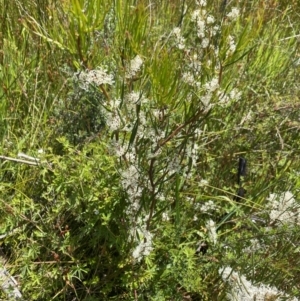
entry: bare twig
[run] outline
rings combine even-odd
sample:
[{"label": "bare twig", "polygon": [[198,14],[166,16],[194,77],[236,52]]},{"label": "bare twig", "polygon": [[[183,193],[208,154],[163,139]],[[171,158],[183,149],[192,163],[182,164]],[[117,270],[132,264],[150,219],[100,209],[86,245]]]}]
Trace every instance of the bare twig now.
[{"label": "bare twig", "polygon": [[295,35],[288,37],[280,39],[278,40],[281,41],[282,41],[294,38],[299,38],[300,36],[300,34],[296,34],[298,35]]},{"label": "bare twig", "polygon": [[155,153],[158,149],[164,145],[180,132],[181,130],[191,123],[197,121],[197,119],[202,115],[200,114],[206,113],[207,116],[210,112],[211,111],[205,111],[202,109],[200,109],[200,110],[183,124],[178,125],[177,128],[174,129],[172,133],[170,133],[168,137],[161,141],[156,148],[154,152]]},{"label": "bare twig", "polygon": [[38,162],[40,161],[40,159],[35,157],[33,157],[21,152],[19,152],[18,155],[19,158],[23,158],[31,161]]},{"label": "bare twig", "polygon": [[5,160],[29,165],[36,166],[46,165],[48,168],[48,169],[52,170],[52,164],[45,161],[41,162],[40,159],[33,157],[27,155],[22,153],[19,153],[18,156],[21,157],[28,159],[28,160],[19,159],[11,157],[0,155],[0,160]]},{"label": "bare twig", "polygon": [[279,138],[281,146],[282,151],[284,148],[284,142],[281,136],[278,128],[276,127],[277,134]]},{"label": "bare twig", "polygon": [[2,289],[7,295],[9,299],[18,300],[23,300],[23,299],[22,295],[17,286],[18,286],[17,282],[9,273],[5,266],[6,261],[3,255],[1,253],[0,256],[0,285]]},{"label": "bare twig", "polygon": [[14,158],[1,155],[0,154],[0,159],[4,160],[11,161],[19,163],[25,163],[23,164],[33,165],[37,166],[41,164],[38,162],[30,161]]}]

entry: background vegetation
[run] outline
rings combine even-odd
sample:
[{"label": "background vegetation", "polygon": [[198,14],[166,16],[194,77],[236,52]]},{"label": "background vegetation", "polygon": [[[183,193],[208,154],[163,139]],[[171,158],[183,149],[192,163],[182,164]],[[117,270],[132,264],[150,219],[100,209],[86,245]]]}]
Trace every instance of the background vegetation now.
[{"label": "background vegetation", "polygon": [[[230,267],[253,284],[274,287],[282,294],[264,293],[262,300],[275,300],[284,294],[290,299],[300,297],[299,250],[299,130],[299,5],[297,1],[206,1],[176,0],[170,1],[122,0],[8,1],[0,0],[0,117],[1,156],[13,158],[22,157],[22,152],[37,159],[35,166],[2,158],[0,173],[0,212],[1,255],[6,261],[5,266],[17,281],[24,300],[225,300],[236,300],[243,289],[232,290],[235,280],[225,281],[221,270]],[[246,158],[248,163],[247,173],[243,178],[244,197],[237,199],[237,164],[240,157]],[[279,198],[276,209],[271,203]],[[289,212],[288,219],[280,218]]]}]

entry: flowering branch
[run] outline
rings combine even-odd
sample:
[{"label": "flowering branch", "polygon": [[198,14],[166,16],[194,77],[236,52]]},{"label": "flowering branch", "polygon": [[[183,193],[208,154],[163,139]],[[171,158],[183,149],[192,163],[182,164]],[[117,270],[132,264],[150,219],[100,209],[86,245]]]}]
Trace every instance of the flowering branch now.
[{"label": "flowering branch", "polygon": [[[155,152],[161,147],[164,145],[180,132],[180,130],[184,128],[191,123],[197,120],[198,118],[204,111],[201,109],[197,114],[191,117],[188,121],[183,124],[179,125],[168,137],[161,142],[159,143],[154,152]],[[208,116],[211,111],[210,109],[205,116],[206,117]]]}]

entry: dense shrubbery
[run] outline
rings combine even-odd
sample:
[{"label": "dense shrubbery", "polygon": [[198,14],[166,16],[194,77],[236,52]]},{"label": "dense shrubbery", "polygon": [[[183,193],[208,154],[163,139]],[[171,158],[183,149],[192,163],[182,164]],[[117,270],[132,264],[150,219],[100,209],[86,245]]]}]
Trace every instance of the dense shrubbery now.
[{"label": "dense shrubbery", "polygon": [[[285,296],[289,300],[300,298],[298,265],[299,219],[298,140],[299,116],[297,112],[299,56],[297,34],[299,30],[296,11],[299,4],[281,1],[250,1],[246,3],[219,1],[113,1],[93,0],[44,1],[37,6],[34,1],[0,1],[3,10],[0,61],[0,96],[2,153],[0,195],[1,224],[1,262],[18,283],[24,300],[192,300],[271,300]],[[237,164],[240,157],[247,159],[247,171],[237,184]],[[236,194],[239,187],[247,192],[237,198]],[[2,293],[13,298],[2,283]]]}]

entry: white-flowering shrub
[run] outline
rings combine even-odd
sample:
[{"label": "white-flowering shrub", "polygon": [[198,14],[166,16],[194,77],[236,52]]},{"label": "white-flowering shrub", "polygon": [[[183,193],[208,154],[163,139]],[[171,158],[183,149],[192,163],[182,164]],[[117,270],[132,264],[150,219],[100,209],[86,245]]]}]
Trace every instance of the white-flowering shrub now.
[{"label": "white-flowering shrub", "polygon": [[226,284],[227,282],[230,288],[226,298],[230,301],[256,301],[279,300],[298,301],[298,299],[293,297],[289,297],[282,292],[278,291],[275,287],[271,287],[263,284],[255,285],[248,281],[245,276],[241,275],[237,272],[235,272],[230,266],[225,268],[220,268],[219,273]]}]

